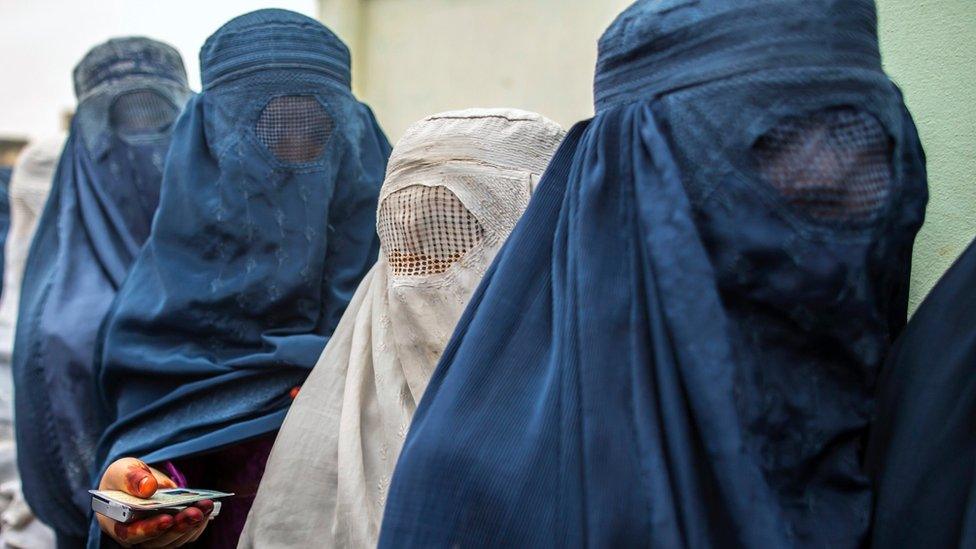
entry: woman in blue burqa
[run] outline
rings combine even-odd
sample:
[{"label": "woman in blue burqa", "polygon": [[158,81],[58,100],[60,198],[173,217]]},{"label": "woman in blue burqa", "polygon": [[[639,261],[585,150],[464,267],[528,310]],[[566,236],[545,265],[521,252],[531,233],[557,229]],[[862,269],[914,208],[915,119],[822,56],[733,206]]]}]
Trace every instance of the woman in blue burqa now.
[{"label": "woman in blue burqa", "polygon": [[193,541],[208,547],[235,547],[276,434],[295,394],[322,352],[362,277],[376,261],[375,210],[391,147],[369,109],[350,91],[350,59],[347,47],[319,21],[285,10],[261,10],[232,19],[208,39],[200,52],[203,90],[189,102],[175,129],[154,228],[106,320],[98,369],[98,392],[112,422],[99,446],[94,485],[147,497],[158,487],[178,485],[232,492],[204,535],[212,505],[206,502],[172,517],[162,514],[120,525],[101,515],[93,526],[90,548],[109,536],[128,545],[174,546]]},{"label": "woman in blue burqa", "polygon": [[596,116],[575,126],[550,165],[531,204],[473,298],[421,401],[394,474],[381,531],[380,547],[511,546],[535,547],[622,546],[683,547],[857,547],[870,529],[872,490],[861,461],[876,378],[892,341],[905,324],[911,250],[928,195],[922,149],[899,92],[881,68],[872,0],[640,0],[620,15],[601,39],[595,82]]},{"label": "woman in blue burqa", "polygon": [[56,530],[61,546],[81,546],[88,530],[90,472],[102,427],[93,398],[93,357],[98,328],[148,234],[158,201],[163,166],[173,123],[190,95],[184,65],[175,48],[146,38],[116,38],[93,48],[74,69],[74,83],[78,104],[45,209],[38,224],[24,272],[13,359],[17,453],[24,494],[39,518]]}]

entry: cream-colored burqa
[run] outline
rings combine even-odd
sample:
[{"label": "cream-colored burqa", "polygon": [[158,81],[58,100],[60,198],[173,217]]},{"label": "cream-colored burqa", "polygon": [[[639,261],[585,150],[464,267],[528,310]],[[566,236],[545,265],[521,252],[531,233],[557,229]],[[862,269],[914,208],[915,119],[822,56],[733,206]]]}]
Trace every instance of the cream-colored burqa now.
[{"label": "cream-colored burqa", "polygon": [[47,199],[66,135],[61,134],[33,142],[21,153],[13,170],[9,188],[11,222],[5,248],[3,295],[0,301],[0,547],[28,547],[40,549],[54,546],[54,533],[33,516],[22,495],[16,467],[15,443],[13,429],[13,386],[11,362],[22,278],[32,238]]},{"label": "cream-colored burqa", "polygon": [[416,406],[465,306],[491,262],[526,207],[533,188],[564,135],[558,125],[538,115],[517,110],[475,109],[434,115],[412,126],[393,150],[379,202],[377,228],[381,243],[381,256],[360,285],[323,354],[295,400],[277,438],[239,547],[332,547],[355,548],[376,546],[390,478]]}]

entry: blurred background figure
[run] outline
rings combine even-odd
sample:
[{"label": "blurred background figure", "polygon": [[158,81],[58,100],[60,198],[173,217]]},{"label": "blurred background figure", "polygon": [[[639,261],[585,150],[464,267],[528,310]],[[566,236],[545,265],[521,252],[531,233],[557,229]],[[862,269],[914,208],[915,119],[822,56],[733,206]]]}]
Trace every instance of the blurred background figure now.
[{"label": "blurred background figure", "polygon": [[86,536],[90,509],[90,477],[95,447],[102,430],[93,395],[94,382],[92,368],[96,335],[104,315],[147,235],[158,202],[162,169],[173,121],[190,95],[180,54],[168,45],[145,38],[117,38],[92,48],[75,68],[73,75],[78,105],[43,214],[38,223],[24,271],[13,357],[17,454],[24,494],[34,512],[57,531],[60,544],[76,545]]},{"label": "blurred background figure", "polygon": [[54,545],[54,533],[39,520],[34,517],[22,495],[16,465],[16,451],[13,428],[13,381],[10,367],[22,275],[35,227],[43,209],[65,139],[63,133],[31,143],[23,150],[14,168],[8,191],[10,206],[10,226],[4,249],[3,293],[0,297],[0,547],[46,547]]},{"label": "blurred background figure", "polygon": [[32,238],[46,201],[65,139],[65,134],[58,134],[33,142],[24,149],[15,166],[8,190],[10,205],[10,225],[4,249],[3,293],[0,297],[0,364],[9,363],[12,354],[13,342],[22,277]]},{"label": "blurred background figure", "polygon": [[[18,158],[20,153],[27,143],[24,139],[5,137],[7,138],[0,138],[0,180],[5,180],[9,181],[10,174],[13,166]],[[3,178],[6,173],[6,179]]]}]

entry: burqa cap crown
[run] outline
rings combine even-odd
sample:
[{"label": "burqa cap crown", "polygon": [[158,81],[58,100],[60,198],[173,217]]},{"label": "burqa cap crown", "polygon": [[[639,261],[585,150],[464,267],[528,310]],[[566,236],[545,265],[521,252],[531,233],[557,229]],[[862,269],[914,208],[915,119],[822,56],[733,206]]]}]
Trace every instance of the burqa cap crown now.
[{"label": "burqa cap crown", "polygon": [[874,0],[639,0],[618,16],[601,38],[594,85],[596,111],[638,99],[647,99],[679,89],[720,79],[763,70],[802,68],[852,68],[878,72],[882,71],[877,38]]},{"label": "burqa cap crown", "polygon": [[262,9],[236,17],[224,25],[208,38],[200,52],[200,59],[203,88],[207,89],[221,82],[259,70],[276,68],[309,70],[330,76],[346,87],[350,86],[351,78],[349,50],[341,40],[320,22],[295,12],[279,9]]},{"label": "burqa cap crown", "polygon": [[453,161],[470,161],[503,169],[542,175],[564,134],[558,124],[538,114],[515,109],[473,108],[432,115],[412,125],[396,145],[390,158],[387,173],[388,179],[401,170],[412,168],[419,163],[430,164]]},{"label": "burqa cap crown", "polygon": [[111,39],[91,49],[74,69],[74,84],[76,97],[80,101],[104,84],[131,77],[145,77],[169,80],[183,88],[188,87],[186,72],[181,56],[171,45],[144,37],[124,37]]}]

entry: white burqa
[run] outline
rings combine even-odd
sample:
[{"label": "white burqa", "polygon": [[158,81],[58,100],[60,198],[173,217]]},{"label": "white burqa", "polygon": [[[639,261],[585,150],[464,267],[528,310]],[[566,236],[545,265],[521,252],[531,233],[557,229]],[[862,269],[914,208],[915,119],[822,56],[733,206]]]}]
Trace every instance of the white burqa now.
[{"label": "white burqa", "polygon": [[35,141],[23,150],[14,167],[9,187],[10,214],[11,220],[4,253],[3,294],[0,300],[0,547],[18,547],[41,548],[54,546],[53,532],[34,518],[22,496],[17,472],[13,423],[13,388],[11,361],[22,278],[32,238],[47,198],[65,139],[63,134]]},{"label": "white burqa", "polygon": [[361,283],[324,352],[294,402],[278,436],[238,547],[372,547],[376,544],[389,483],[414,410],[466,304],[493,259],[527,205],[534,186],[564,135],[558,125],[536,114],[508,109],[474,109],[434,115],[412,126],[393,150],[379,202],[377,228],[381,243],[380,258]]}]

